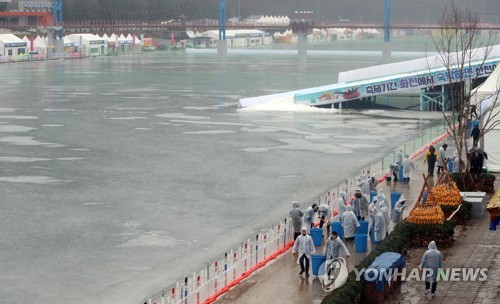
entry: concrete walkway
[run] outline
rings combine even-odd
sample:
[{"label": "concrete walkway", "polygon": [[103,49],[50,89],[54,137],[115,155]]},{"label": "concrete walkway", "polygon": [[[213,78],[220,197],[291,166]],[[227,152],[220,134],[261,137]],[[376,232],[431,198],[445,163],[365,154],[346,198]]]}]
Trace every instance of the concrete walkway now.
[{"label": "concrete walkway", "polygon": [[[481,220],[474,220],[455,237],[456,242],[453,247],[442,251],[445,258],[445,267],[485,267],[489,269],[487,282],[443,282],[438,284],[438,289],[434,298],[429,295],[424,295],[424,285],[420,282],[407,282],[402,284],[399,291],[393,294],[387,303],[477,303],[499,303],[500,275],[500,231],[489,231],[489,216],[486,211]],[[320,303],[327,294],[323,290],[318,279],[312,275],[307,279],[299,275],[300,268],[290,249],[267,266],[250,277],[228,292],[216,302],[220,304],[237,303],[242,304],[265,303],[301,303]],[[422,173],[427,171],[427,165],[423,163],[423,156],[414,159],[415,169],[412,173],[412,178],[409,184],[384,182],[378,187],[384,187],[386,196],[390,201],[390,192],[397,191],[403,193],[409,205],[402,217],[406,217],[417,199],[423,183]],[[368,253],[355,253],[353,241],[346,244],[351,254],[348,264],[349,272],[371,251],[371,243],[368,237]],[[424,249],[409,250],[410,256],[405,257],[408,267],[419,265]],[[317,253],[323,253],[323,247],[316,247]],[[432,184],[437,181],[437,177],[428,181]],[[497,185],[500,178],[500,174],[497,178]],[[448,148],[448,156],[452,153]]]}]

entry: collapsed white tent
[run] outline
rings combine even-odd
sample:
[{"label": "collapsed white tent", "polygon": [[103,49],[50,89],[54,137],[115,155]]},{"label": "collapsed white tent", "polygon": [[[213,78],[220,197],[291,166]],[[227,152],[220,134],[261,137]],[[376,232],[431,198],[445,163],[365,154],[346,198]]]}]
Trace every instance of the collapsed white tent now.
[{"label": "collapsed white tent", "polygon": [[[500,120],[500,68],[497,67],[486,80],[485,82],[471,92],[471,104],[478,106],[478,114],[480,115],[482,122],[489,120],[492,120],[489,124],[491,127],[493,121]],[[498,140],[500,137],[500,125],[496,125],[487,132],[483,137],[483,144],[482,148],[488,153],[487,168],[493,172],[500,172],[500,141]]]}]

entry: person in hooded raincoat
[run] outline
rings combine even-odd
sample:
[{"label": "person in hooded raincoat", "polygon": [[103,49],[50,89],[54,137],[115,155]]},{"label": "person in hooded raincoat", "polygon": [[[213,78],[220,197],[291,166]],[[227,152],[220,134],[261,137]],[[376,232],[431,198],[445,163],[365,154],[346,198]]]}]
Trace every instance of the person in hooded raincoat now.
[{"label": "person in hooded raincoat", "polygon": [[398,152],[397,152],[395,157],[395,161],[398,166],[401,166],[402,165],[403,157],[403,148],[401,147]]},{"label": "person in hooded raincoat", "polygon": [[[327,233],[328,231],[329,233],[331,224],[330,223],[332,215],[332,211],[330,206],[326,204],[321,204],[319,207],[319,214],[323,221],[327,223]],[[322,228],[321,223],[320,224],[320,228]]]},{"label": "person in hooded raincoat", "polygon": [[292,224],[294,231],[294,241],[301,233],[301,229],[303,225],[303,221],[302,218],[304,214],[299,208],[300,208],[300,206],[299,202],[293,200],[292,204],[292,208],[293,208],[290,212],[290,216],[292,223]]},{"label": "person in hooded raincoat", "polygon": [[343,219],[342,226],[344,230],[344,236],[347,242],[348,239],[353,239],[356,233],[357,228],[361,225],[360,224],[355,214],[354,214],[352,206],[347,206],[343,216]]},{"label": "person in hooded raincoat", "polygon": [[393,176],[393,180],[394,182],[399,181],[399,165],[396,163],[390,163],[389,168],[389,169]]},{"label": "person in hooded raincoat", "polygon": [[448,146],[445,142],[439,150],[438,153],[437,171],[438,177],[440,174],[444,167],[447,163],[447,161],[446,150]]},{"label": "person in hooded raincoat", "polygon": [[396,203],[393,212],[392,217],[392,221],[397,224],[398,223],[401,221],[404,208],[406,208],[405,204],[406,200],[403,194],[400,198]]},{"label": "person in hooded raincoat", "polygon": [[428,246],[428,250],[423,255],[419,269],[426,271],[425,284],[426,289],[425,293],[431,292],[431,295],[434,297],[437,286],[437,278],[438,272],[443,266],[443,257],[440,251],[438,250],[435,242],[431,241]]},{"label": "person in hooded raincoat", "polygon": [[371,191],[370,188],[369,178],[366,178],[360,181],[359,182],[358,186],[361,191],[361,192],[366,199],[367,197],[367,201],[369,204],[370,194]]},{"label": "person in hooded raincoat", "polygon": [[315,217],[315,213],[317,212],[319,208],[317,205],[318,204],[313,203],[310,207],[307,208],[304,214],[303,221],[304,226],[307,227],[308,230],[307,230],[309,233],[309,229],[313,227]]},{"label": "person in hooded raincoat", "polygon": [[331,274],[327,272],[331,263],[335,261],[339,257],[340,253],[340,249],[342,249],[348,259],[350,256],[350,254],[347,248],[340,238],[339,239],[338,234],[336,231],[332,231],[332,233],[328,238],[326,244],[325,243],[324,254],[326,259],[325,268],[325,272],[329,277],[330,275]]},{"label": "person in hooded raincoat", "polygon": [[411,173],[411,169],[413,169],[415,168],[413,163],[410,158],[410,154],[406,154],[404,159],[403,160],[403,178],[404,182],[409,182]]},{"label": "person in hooded raincoat", "polygon": [[389,232],[389,221],[390,219],[389,210],[385,204],[380,202],[378,207],[380,212],[383,214],[385,222],[386,234],[387,236]]},{"label": "person in hooded raincoat", "polygon": [[372,175],[372,176],[368,178],[368,182],[370,191],[376,191],[377,185],[378,187],[378,182],[375,176],[376,175]]},{"label": "person in hooded raincoat", "polygon": [[384,193],[384,189],[380,188],[382,189],[379,189],[377,197],[378,199],[378,203],[381,204],[379,203],[384,203],[388,209],[389,207],[389,206],[386,198]]},{"label": "person in hooded raincoat", "polygon": [[292,251],[293,256],[298,252],[298,261],[300,265],[301,269],[299,275],[301,275],[305,272],[307,278],[309,275],[309,267],[312,256],[315,252],[315,248],[313,240],[311,236],[307,234],[308,230],[306,226],[301,229],[301,235],[299,235],[295,241]]},{"label": "person in hooded raincoat", "polygon": [[377,243],[385,239],[386,233],[386,229],[385,220],[384,216],[377,207],[373,208],[375,214],[374,217],[373,223],[374,235],[374,239]]},{"label": "person in hooded raincoat", "polygon": [[344,191],[340,191],[339,194],[339,205],[338,209],[339,221],[342,222],[344,212],[346,211],[346,206],[347,208],[346,201],[346,194]]},{"label": "person in hooded raincoat", "polygon": [[361,189],[357,189],[355,192],[354,197],[351,201],[351,205],[353,208],[353,210],[359,220],[364,220],[367,215],[368,209],[368,201],[366,197],[362,194]]},{"label": "person in hooded raincoat", "polygon": [[368,216],[370,221],[373,222],[374,216],[375,215],[374,208],[377,207],[378,203],[378,197],[376,196],[374,196],[371,203],[369,204],[368,209]]}]

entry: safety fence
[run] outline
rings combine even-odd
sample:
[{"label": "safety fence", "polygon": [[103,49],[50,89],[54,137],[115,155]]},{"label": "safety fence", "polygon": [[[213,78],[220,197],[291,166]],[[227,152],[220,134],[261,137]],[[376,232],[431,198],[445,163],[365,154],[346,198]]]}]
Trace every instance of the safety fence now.
[{"label": "safety fence", "polygon": [[266,232],[257,234],[254,240],[248,240],[237,248],[225,253],[223,257],[214,262],[209,264],[206,268],[179,282],[148,300],[146,304],[192,304],[211,303],[224,293],[254,272],[258,269],[262,267],[282,253],[288,250],[293,244],[293,231],[290,220],[286,218]]},{"label": "safety fence", "polygon": [[[289,249],[293,244],[293,230],[290,218],[285,218],[267,231],[256,235],[254,240],[250,238],[239,246],[225,253],[224,256],[213,262],[208,264],[206,268],[194,273],[149,299],[144,303],[151,304],[210,304],[223,294],[275,258]],[[429,145],[437,143],[448,136],[445,125],[439,125],[422,132],[421,136],[414,139],[402,145],[404,153],[411,154],[411,159],[415,158],[428,149]],[[327,204],[335,215],[338,208],[338,199],[340,191],[346,193],[346,198],[351,198],[358,186],[358,176],[352,176],[339,185],[320,194],[319,198],[309,203]],[[397,148],[393,155],[389,155],[378,162],[361,171],[361,176],[371,172],[371,168],[380,168],[381,170],[375,173],[379,182],[383,181],[388,173],[388,164],[394,162]]]}]

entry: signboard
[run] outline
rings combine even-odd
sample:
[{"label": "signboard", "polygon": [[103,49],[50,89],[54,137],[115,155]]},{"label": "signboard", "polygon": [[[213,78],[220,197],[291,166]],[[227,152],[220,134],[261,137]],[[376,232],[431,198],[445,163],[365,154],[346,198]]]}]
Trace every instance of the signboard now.
[{"label": "signboard", "polygon": [[332,85],[331,89],[317,91],[313,93],[299,93],[295,95],[295,99],[296,103],[308,104],[323,103],[327,101],[338,102],[357,99],[365,97],[383,94],[388,94],[410,89],[420,89],[449,84],[450,78],[454,82],[471,78],[481,77],[485,77],[491,74],[496,67],[500,63],[500,59],[495,60],[497,61],[476,64],[462,69],[463,74],[461,78],[461,70],[457,68],[450,71],[442,70],[431,72],[427,71],[407,76],[394,76],[394,78],[381,81],[368,80],[342,85]]},{"label": "signboard", "polygon": [[4,47],[25,47],[27,46],[27,42],[13,42],[11,43],[6,43],[5,42]]},{"label": "signboard", "polygon": [[93,40],[89,41],[89,44],[106,44],[106,41],[104,40]]}]

